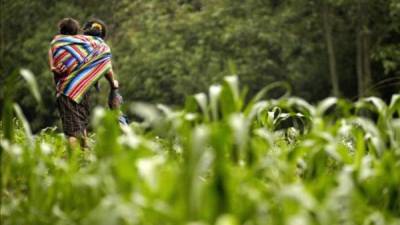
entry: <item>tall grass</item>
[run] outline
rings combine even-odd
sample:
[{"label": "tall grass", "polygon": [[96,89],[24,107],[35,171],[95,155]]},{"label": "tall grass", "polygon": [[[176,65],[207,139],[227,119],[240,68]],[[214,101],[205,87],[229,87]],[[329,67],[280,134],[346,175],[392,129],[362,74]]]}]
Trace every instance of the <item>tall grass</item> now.
[{"label": "tall grass", "polygon": [[128,109],[143,117],[144,121],[140,123],[132,122],[129,127],[118,127],[116,115],[103,109],[95,109],[93,122],[94,132],[92,136],[93,146],[90,152],[68,151],[63,136],[48,128],[35,135],[29,134],[29,128],[18,106],[5,108],[1,125],[0,144],[2,150],[1,167],[2,174],[1,215],[3,224],[214,224],[222,225],[255,224],[400,224],[400,95],[394,95],[390,104],[386,104],[378,98],[372,97],[353,102],[334,98],[328,98],[315,105],[287,94],[278,99],[267,98],[271,88],[285,88],[285,84],[277,83],[264,89],[250,101],[245,101],[245,90],[241,89],[237,76],[230,76],[220,85],[212,85],[207,93],[200,93],[190,97],[182,109],[174,110],[164,105],[132,104]]}]

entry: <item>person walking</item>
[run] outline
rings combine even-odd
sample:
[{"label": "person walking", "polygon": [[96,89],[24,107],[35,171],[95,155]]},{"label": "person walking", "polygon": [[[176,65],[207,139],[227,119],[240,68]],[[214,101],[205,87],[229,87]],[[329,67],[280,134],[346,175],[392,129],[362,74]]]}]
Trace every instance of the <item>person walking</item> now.
[{"label": "person walking", "polygon": [[71,18],[63,18],[59,24],[59,34],[54,37],[50,44],[49,57],[50,68],[54,75],[54,79],[56,87],[57,104],[61,119],[64,133],[67,137],[68,142],[72,148],[80,147],[87,148],[87,129],[89,122],[90,107],[89,106],[90,98],[89,90],[101,77],[105,76],[110,85],[111,89],[118,89],[118,82],[114,77],[111,61],[111,50],[104,40],[106,32],[106,27],[104,23],[99,20],[96,22],[92,22],[90,27],[85,27],[85,32],[93,33],[96,32],[101,35],[95,36],[89,34],[85,35],[78,34],[80,27],[78,22]]}]

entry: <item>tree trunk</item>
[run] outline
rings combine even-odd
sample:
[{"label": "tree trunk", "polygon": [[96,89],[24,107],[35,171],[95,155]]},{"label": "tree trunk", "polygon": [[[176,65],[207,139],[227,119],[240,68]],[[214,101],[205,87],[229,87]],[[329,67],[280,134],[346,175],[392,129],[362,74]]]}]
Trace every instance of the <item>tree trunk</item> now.
[{"label": "tree trunk", "polygon": [[362,36],[361,31],[357,31],[356,46],[356,65],[357,75],[358,93],[358,97],[360,98],[364,96],[364,91],[363,72],[363,66],[362,41]]},{"label": "tree trunk", "polygon": [[322,8],[323,22],[325,39],[328,52],[329,66],[330,75],[332,87],[332,91],[334,96],[339,97],[340,93],[339,89],[339,85],[337,72],[336,59],[334,46],[333,41],[332,33],[331,16],[330,8],[325,3]]},{"label": "tree trunk", "polygon": [[356,58],[357,77],[358,83],[358,98],[364,97],[369,94],[369,90],[367,90],[371,87],[372,79],[370,57],[370,32],[368,28],[367,8],[365,4],[368,4],[364,1],[360,0],[358,2],[358,22],[356,42],[357,49]]},{"label": "tree trunk", "polygon": [[[3,16],[5,12],[3,0],[0,0],[0,59],[3,59],[1,60],[0,61],[0,73],[6,73],[6,71],[4,63],[5,42],[4,41],[5,37],[4,32],[4,28],[5,24],[4,20],[5,20],[4,16]],[[0,83],[4,84],[4,80],[2,78],[6,79],[4,78],[6,74],[0,74]],[[2,94],[1,92],[0,94]],[[5,71],[2,71],[3,70]]]},{"label": "tree trunk", "polygon": [[363,65],[364,81],[363,86],[364,84],[364,93],[365,95],[369,95],[371,94],[369,89],[370,89],[372,81],[371,67],[370,58],[370,34],[369,30],[366,30],[362,32],[362,41],[363,47],[362,45],[363,51]]}]

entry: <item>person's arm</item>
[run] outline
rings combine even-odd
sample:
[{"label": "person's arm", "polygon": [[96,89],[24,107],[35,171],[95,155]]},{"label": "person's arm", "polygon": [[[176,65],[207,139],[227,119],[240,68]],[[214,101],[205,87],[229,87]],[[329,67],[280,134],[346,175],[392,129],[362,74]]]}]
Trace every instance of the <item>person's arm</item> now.
[{"label": "person's arm", "polygon": [[50,48],[48,52],[48,58],[49,66],[52,72],[54,69],[53,62],[53,58],[51,48]]},{"label": "person's arm", "polygon": [[58,76],[66,72],[67,68],[63,64],[59,64],[56,66],[55,67],[52,53],[52,50],[50,49],[49,48],[48,55],[49,66],[51,70],[54,74],[54,75]]},{"label": "person's arm", "polygon": [[55,68],[53,64],[54,64],[54,62],[51,47],[48,52],[48,60],[50,69],[53,74],[53,83],[56,84],[57,82],[56,78],[58,75]]},{"label": "person's arm", "polygon": [[114,78],[114,74],[112,69],[110,69],[106,74],[105,76],[109,83],[111,88],[113,89],[117,89],[119,88],[119,84],[117,80],[115,79]]}]

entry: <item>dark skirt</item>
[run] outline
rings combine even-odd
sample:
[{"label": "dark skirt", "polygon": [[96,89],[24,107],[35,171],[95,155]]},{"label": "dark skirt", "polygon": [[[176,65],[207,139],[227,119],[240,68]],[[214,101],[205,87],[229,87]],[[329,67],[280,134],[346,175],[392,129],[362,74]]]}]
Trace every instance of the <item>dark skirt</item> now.
[{"label": "dark skirt", "polygon": [[57,99],[57,103],[62,123],[64,133],[68,136],[78,137],[82,137],[89,123],[89,116],[90,112],[89,107],[89,93],[86,93],[82,99],[81,103],[77,103],[68,97],[64,95],[60,95]]}]

